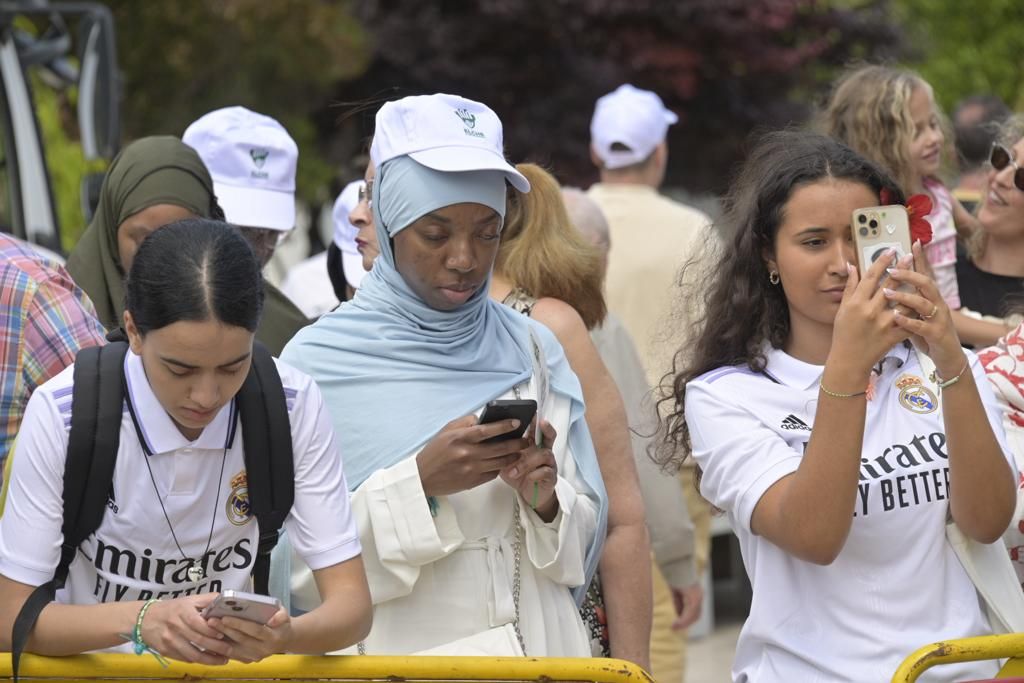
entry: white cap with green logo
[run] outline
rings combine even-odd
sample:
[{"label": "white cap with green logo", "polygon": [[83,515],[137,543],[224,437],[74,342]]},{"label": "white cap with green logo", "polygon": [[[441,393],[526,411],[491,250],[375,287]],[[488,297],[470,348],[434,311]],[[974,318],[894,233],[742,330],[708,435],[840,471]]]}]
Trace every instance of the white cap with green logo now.
[{"label": "white cap with green logo", "polygon": [[227,221],[236,225],[286,231],[295,227],[295,184],[298,150],[296,143],[277,120],[240,106],[233,106],[209,112],[191,124],[182,135],[183,142],[196,150],[210,172],[218,202],[224,210]]},{"label": "white cap with green logo", "polygon": [[529,182],[504,157],[502,124],[496,113],[484,104],[454,95],[435,94],[423,96],[412,96],[384,104],[377,113],[375,133],[370,152],[373,163],[378,168],[388,160],[407,155],[422,165],[435,170],[448,172],[490,170],[502,171],[509,182],[519,191],[529,192]]}]

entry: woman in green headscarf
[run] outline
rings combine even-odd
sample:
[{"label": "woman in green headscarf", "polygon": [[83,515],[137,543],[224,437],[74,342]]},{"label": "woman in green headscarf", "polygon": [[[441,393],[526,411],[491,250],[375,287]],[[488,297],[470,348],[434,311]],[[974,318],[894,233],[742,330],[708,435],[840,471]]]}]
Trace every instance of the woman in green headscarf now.
[{"label": "woman in green headscarf", "polygon": [[178,138],[170,136],[140,138],[127,146],[113,161],[102,184],[97,212],[69,258],[67,268],[79,286],[83,288],[94,303],[99,319],[108,330],[119,328],[124,311],[123,279],[142,240],[158,228],[181,219],[199,217],[223,219],[223,214],[215,199],[209,174],[197,153]]}]

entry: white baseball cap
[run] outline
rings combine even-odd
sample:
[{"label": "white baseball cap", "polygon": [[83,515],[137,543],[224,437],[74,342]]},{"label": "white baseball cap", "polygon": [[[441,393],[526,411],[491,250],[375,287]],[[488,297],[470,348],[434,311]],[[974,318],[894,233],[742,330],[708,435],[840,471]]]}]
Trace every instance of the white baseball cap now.
[{"label": "white baseball cap", "polygon": [[362,256],[359,252],[355,241],[359,229],[349,221],[350,212],[358,205],[360,189],[366,184],[362,179],[350,183],[344,188],[335,201],[332,213],[334,228],[333,242],[341,252],[343,269],[346,280],[353,289],[358,289],[367,271],[364,270]]},{"label": "white baseball cap", "polygon": [[[639,89],[629,84],[625,84],[598,99],[591,123],[591,143],[597,155],[607,169],[615,169],[639,163],[647,159],[665,138],[669,126],[678,122],[678,116],[666,108],[658,95],[653,92]],[[616,143],[624,144],[629,150],[613,150],[612,145]]]},{"label": "white baseball cap", "polygon": [[237,225],[287,231],[295,227],[295,182],[298,153],[297,145],[281,124],[274,119],[239,106],[215,110],[201,117],[188,127],[182,137],[183,142],[196,150],[207,167],[213,180],[214,191],[228,221]]},{"label": "white baseball cap", "polygon": [[435,94],[423,96],[412,96],[383,104],[376,116],[375,133],[370,152],[373,163],[378,168],[391,159],[406,155],[428,168],[447,172],[489,170],[502,171],[509,182],[521,192],[529,192],[530,186],[526,178],[507,162],[504,156],[502,124],[497,115],[486,105],[454,95]]}]

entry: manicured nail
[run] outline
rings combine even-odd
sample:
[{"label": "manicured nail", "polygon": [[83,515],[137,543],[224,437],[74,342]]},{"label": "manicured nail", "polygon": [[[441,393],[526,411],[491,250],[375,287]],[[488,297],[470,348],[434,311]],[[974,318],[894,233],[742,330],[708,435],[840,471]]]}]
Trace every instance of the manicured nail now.
[{"label": "manicured nail", "polygon": [[891,268],[886,268],[886,272],[891,276],[899,277],[900,275],[900,270],[896,268],[890,267]]},{"label": "manicured nail", "polygon": [[513,478],[518,478],[519,474],[519,471],[517,467],[513,467],[510,471],[510,476]]},{"label": "manicured nail", "polygon": [[890,297],[891,297],[895,294],[894,290],[887,288],[883,288],[883,292],[885,296]]}]

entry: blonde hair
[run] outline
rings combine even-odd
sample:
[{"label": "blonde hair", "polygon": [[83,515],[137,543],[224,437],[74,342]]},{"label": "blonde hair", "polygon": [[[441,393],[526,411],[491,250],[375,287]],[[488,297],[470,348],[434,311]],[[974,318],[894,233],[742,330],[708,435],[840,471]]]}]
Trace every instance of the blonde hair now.
[{"label": "blonde hair", "polygon": [[[877,65],[854,68],[838,81],[822,117],[824,132],[840,140],[862,155],[882,166],[895,179],[906,194],[912,193],[919,183],[908,152],[916,130],[910,112],[910,99],[917,88],[924,88],[933,97],[932,87],[914,72]],[[947,142],[951,140],[945,119],[936,111]]]},{"label": "blonde hair", "polygon": [[[1024,114],[1014,114],[998,125],[996,141],[1006,147],[1011,148],[1024,138]],[[974,232],[967,244],[967,250],[971,259],[975,261],[982,257],[987,247],[987,232],[982,229]]]},{"label": "blonde hair", "polygon": [[531,295],[538,298],[549,297],[562,300],[578,312],[587,328],[591,329],[603,322],[607,311],[602,291],[603,281],[603,267],[600,252],[571,224],[558,182],[551,174],[535,164],[524,163],[515,166],[531,183],[531,191],[524,194],[512,189],[509,196],[508,208],[495,270]]}]

